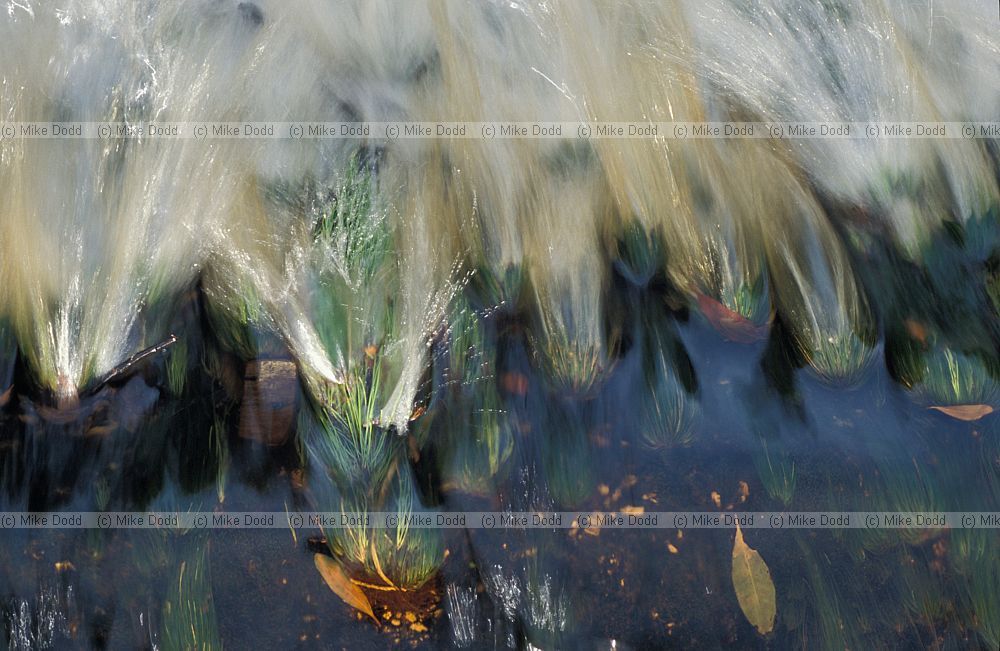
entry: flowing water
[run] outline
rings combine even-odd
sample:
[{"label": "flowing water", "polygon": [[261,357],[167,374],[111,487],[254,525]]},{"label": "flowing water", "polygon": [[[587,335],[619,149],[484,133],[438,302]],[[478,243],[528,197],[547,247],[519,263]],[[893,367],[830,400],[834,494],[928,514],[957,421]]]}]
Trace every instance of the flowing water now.
[{"label": "flowing water", "polygon": [[[0,510],[0,640],[10,648],[492,648],[496,649],[815,648],[997,648],[1000,643],[1000,527],[936,521],[876,527],[613,527],[578,521],[563,527],[414,527],[408,518],[467,512],[612,512],[623,515],[827,512],[1000,513],[1000,83],[1000,17],[988,2],[652,0],[519,2],[278,0],[65,0],[5,0],[0,6]],[[392,526],[184,527],[24,527],[22,518],[79,514],[202,514],[343,512],[391,514]],[[677,137],[677,131],[590,138],[570,126],[610,122],[657,126],[714,123],[851,125],[848,137]],[[562,137],[401,136],[376,125],[414,123],[562,123]],[[889,137],[889,123],[948,125],[950,136]],[[302,137],[295,124],[334,123],[347,137]]]}]

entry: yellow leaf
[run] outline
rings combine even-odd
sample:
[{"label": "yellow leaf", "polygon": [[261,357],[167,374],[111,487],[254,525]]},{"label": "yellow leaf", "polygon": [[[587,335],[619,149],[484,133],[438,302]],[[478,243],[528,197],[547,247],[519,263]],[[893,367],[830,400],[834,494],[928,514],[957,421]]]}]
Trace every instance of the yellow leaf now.
[{"label": "yellow leaf", "polygon": [[374,614],[370,603],[364,592],[350,580],[336,561],[325,555],[316,553],[314,557],[315,566],[330,589],[347,604],[367,615],[373,619],[377,625],[380,624]]},{"label": "yellow leaf", "polygon": [[749,547],[745,542],[739,524],[737,526],[732,556],[732,582],[741,609],[748,620],[764,636],[773,629],[776,613],[776,603],[775,588],[768,567],[758,552]]},{"label": "yellow leaf", "polygon": [[992,406],[981,404],[971,404],[969,405],[939,406],[931,406],[930,408],[941,412],[956,419],[967,421],[976,421],[987,415],[991,414],[994,410]]}]

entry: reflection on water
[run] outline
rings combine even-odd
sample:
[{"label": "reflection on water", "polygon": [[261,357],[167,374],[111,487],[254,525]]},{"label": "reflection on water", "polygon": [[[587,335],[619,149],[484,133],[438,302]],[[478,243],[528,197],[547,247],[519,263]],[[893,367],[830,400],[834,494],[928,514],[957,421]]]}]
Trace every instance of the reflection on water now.
[{"label": "reflection on water", "polygon": [[[189,139],[41,140],[21,134],[0,139],[0,505],[3,511],[381,511],[399,515],[394,526],[315,529],[11,529],[0,534],[0,616],[7,648],[535,648],[539,649],[976,647],[1000,645],[1000,548],[997,529],[903,528],[744,530],[745,558],[761,558],[768,571],[736,568],[732,529],[424,529],[406,516],[453,511],[1000,511],[1000,328],[1000,179],[997,138],[791,140],[557,139]],[[20,0],[0,15],[0,118],[6,122],[98,121],[124,128],[143,120],[584,120],[959,121],[999,119],[1000,49],[988,12],[974,2],[894,8],[879,2],[734,2],[352,3],[70,1],[60,9]],[[775,601],[754,612],[739,585],[748,577],[774,585]]]}]

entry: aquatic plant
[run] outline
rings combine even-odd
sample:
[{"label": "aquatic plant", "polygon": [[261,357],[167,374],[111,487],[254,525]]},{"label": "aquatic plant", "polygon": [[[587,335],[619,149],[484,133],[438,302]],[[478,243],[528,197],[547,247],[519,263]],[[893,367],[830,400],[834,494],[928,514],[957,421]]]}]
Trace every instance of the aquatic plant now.
[{"label": "aquatic plant", "polygon": [[774,453],[770,450],[766,439],[761,438],[759,447],[754,451],[753,458],[758,475],[768,494],[774,499],[778,500],[787,508],[791,503],[795,493],[796,483],[796,470],[794,460],[782,449]]},{"label": "aquatic plant", "polygon": [[209,433],[212,453],[217,462],[215,477],[215,484],[217,500],[222,505],[225,501],[225,491],[230,463],[230,458],[225,422],[219,413],[215,413]]},{"label": "aquatic plant", "polygon": [[420,427],[416,441],[422,445],[431,437],[442,456],[440,464],[444,489],[484,494],[490,493],[495,485],[496,478],[513,450],[513,438],[497,387],[498,379],[495,375],[498,336],[492,312],[485,308],[478,310],[473,308],[471,302],[477,290],[469,287],[453,301],[448,322],[444,378],[446,389],[443,405],[434,416],[436,422],[432,428]]},{"label": "aquatic plant", "polygon": [[869,223],[887,233],[902,254],[917,262],[936,226],[952,218],[968,224],[997,203],[997,186],[988,149],[983,141],[892,139],[882,122],[936,119],[961,115],[963,120],[992,119],[985,107],[995,105],[998,76],[994,67],[984,71],[974,62],[996,56],[991,39],[983,33],[986,13],[974,4],[948,7],[948,23],[967,45],[960,53],[929,46],[926,27],[942,17],[937,7],[911,5],[903,9],[884,3],[835,2],[805,5],[777,0],[748,8],[723,0],[683,5],[693,41],[693,59],[700,81],[744,113],[763,121],[876,123],[875,138],[838,141],[805,140],[787,152],[825,195],[845,204],[862,208]]},{"label": "aquatic plant", "polygon": [[949,545],[952,561],[957,569],[966,576],[970,576],[978,572],[989,557],[992,547],[991,532],[982,529],[964,528],[955,528],[949,532]]},{"label": "aquatic plant", "polygon": [[492,384],[486,384],[472,395],[469,400],[448,410],[438,425],[441,429],[441,459],[442,488],[446,491],[458,491],[481,495],[491,495],[502,480],[514,449],[515,440],[509,415],[505,412],[497,390]]},{"label": "aquatic plant", "polygon": [[973,625],[977,631],[983,644],[989,649],[1000,645],[1000,625],[997,620],[1000,615],[1000,576],[993,562],[988,562],[979,566],[965,577],[965,586],[974,616]]},{"label": "aquatic plant", "polygon": [[363,492],[380,490],[396,462],[397,440],[377,423],[378,407],[383,401],[381,378],[381,362],[375,359],[369,368],[357,367],[345,383],[322,385],[323,392],[314,408],[315,418],[309,413],[300,413],[299,424],[307,450],[338,483],[342,492],[349,494],[356,490]]},{"label": "aquatic plant", "polygon": [[550,379],[553,385],[566,391],[571,395],[581,396],[587,394],[604,374],[607,367],[607,360],[602,350],[570,336],[559,330],[554,330],[543,340],[534,337],[530,337],[538,354],[535,358],[545,376]]},{"label": "aquatic plant", "polygon": [[[689,183],[698,240],[690,251],[679,252],[696,271],[690,291],[694,291],[703,314],[727,337],[740,341],[750,341],[763,338],[767,331],[766,326],[772,317],[771,292],[763,240],[767,236],[768,212],[780,208],[781,203],[770,196],[774,185],[768,175],[776,165],[768,153],[752,141],[737,141],[720,147],[713,142],[691,151],[685,161],[683,178]],[[705,300],[718,302],[724,310],[712,310]]]},{"label": "aquatic plant", "polygon": [[174,344],[169,350],[166,363],[167,381],[168,390],[175,396],[179,396],[183,395],[189,367],[189,347],[186,339],[181,339]]},{"label": "aquatic plant", "polygon": [[[10,292],[4,303],[34,385],[66,406],[136,351],[165,339],[177,298],[191,288],[211,243],[221,207],[227,204],[226,182],[234,173],[221,167],[223,161],[174,139],[153,139],[141,144],[130,138],[88,139],[19,137],[0,144],[0,215],[0,282]],[[65,15],[46,10],[34,15],[7,16],[2,25],[3,59],[17,62],[5,68],[0,110],[5,119],[22,122],[55,121],[102,123],[118,134],[149,120],[191,119],[191,88],[211,85],[220,71],[189,63],[206,60],[213,49],[225,49],[233,43],[221,33],[214,43],[183,40],[192,33],[169,35],[173,47],[141,48],[128,33],[155,33],[167,18],[162,14],[140,26],[136,15],[125,11],[98,30],[89,20],[65,20]],[[52,46],[47,52],[28,44],[37,37]],[[181,168],[189,175],[185,183],[178,182],[174,172]],[[170,72],[153,84],[150,71]],[[76,7],[72,15],[90,13],[83,7]],[[88,56],[67,56],[68,52],[86,52]],[[210,109],[203,99],[197,102],[202,110]]]},{"label": "aquatic plant", "polygon": [[[863,645],[858,638],[861,631],[847,623],[859,620],[861,605],[853,602],[848,594],[850,586],[834,578],[829,571],[830,563],[819,558],[812,545],[796,534],[795,538],[799,552],[801,574],[798,580],[802,582],[804,608],[808,614],[803,617],[801,639],[805,645],[814,640],[819,641],[824,649],[856,648]],[[779,617],[783,616],[779,609]]]},{"label": "aquatic plant", "polygon": [[0,316],[0,397],[9,389],[13,378],[14,365],[16,358],[16,341],[6,324],[2,316]]},{"label": "aquatic plant", "polygon": [[580,412],[580,405],[571,403],[562,405],[550,404],[540,423],[540,434],[536,437],[541,466],[551,498],[558,505],[573,509],[594,492],[596,483],[594,474],[598,466],[598,452],[590,439],[585,417]]},{"label": "aquatic plant", "polygon": [[[236,398],[271,347],[287,348],[282,377],[305,392],[298,434],[312,500],[323,510],[395,510],[399,522],[388,530],[361,524],[325,532],[340,560],[373,590],[414,590],[433,576],[444,554],[441,534],[410,526],[405,515],[422,513],[412,469],[441,462],[443,487],[496,494],[513,508],[576,504],[591,497],[598,471],[633,452],[603,427],[640,428],[639,440],[655,448],[693,444],[699,387],[677,331],[707,354],[700,329],[671,326],[698,311],[731,339],[769,338],[763,388],[750,351],[727,346],[734,359],[706,359],[715,398],[752,385],[713,422],[731,426],[745,406],[757,429],[808,431],[819,393],[803,390],[796,415],[778,411],[771,392],[794,394],[793,366],[840,386],[857,384],[879,352],[877,320],[890,323],[917,302],[950,329],[937,341],[921,342],[896,360],[906,387],[936,406],[995,401],[997,317],[964,309],[985,301],[977,275],[994,265],[998,239],[997,137],[910,137],[753,132],[764,125],[909,121],[993,122],[1000,97],[1000,64],[991,5],[973,0],[893,5],[885,1],[551,0],[544,2],[154,2],[17,0],[0,10],[0,124],[74,120],[126,130],[155,122],[274,121],[353,124],[354,138],[260,132],[206,137],[0,138],[0,318],[15,340],[0,339],[0,397],[12,386],[14,354],[22,355],[16,392],[52,394],[64,405],[93,390],[141,351],[165,341],[180,292],[200,291],[210,346],[181,336],[152,371],[101,393],[109,424],[45,429],[30,394],[0,409],[5,502],[73,501],[50,459],[86,467],[92,449],[117,487],[97,490],[98,507],[148,501],[173,489],[166,468],[184,469],[179,489],[226,493],[226,418],[207,379],[188,372],[197,359]],[[816,483],[800,459],[857,507],[939,511],[963,475],[939,470],[966,445],[996,448],[995,432],[922,431],[909,441],[937,465],[911,468],[895,454],[900,432],[856,437],[844,426],[845,457],[768,446],[718,427],[725,470],[752,456],[766,490],[776,501],[809,503]],[[774,644],[786,643],[797,609],[813,619],[803,646],[868,648],[871,630],[899,631],[891,598],[884,621],[864,596],[889,597],[879,563],[910,560],[904,544],[927,548],[926,533],[880,529],[843,554],[819,534],[797,555],[778,545],[761,554],[802,563],[774,565],[781,615]],[[476,547],[467,585],[482,581],[511,625],[473,621],[499,644],[567,647],[571,588],[590,585],[532,544],[541,537],[513,537],[503,556],[526,561],[521,574],[501,578]],[[218,643],[211,611],[194,609],[211,584],[204,548],[170,571],[163,643],[180,647]],[[394,138],[373,126],[412,121],[563,122],[543,137]],[[674,629],[607,604],[613,593],[581,593],[581,605],[601,609],[647,647],[706,638],[688,624],[713,617],[683,609]],[[894,583],[920,618],[947,621],[948,559],[941,574],[916,571]],[[429,383],[436,391],[428,406],[442,433],[424,455],[427,427],[402,438]],[[683,137],[686,122],[752,120],[740,137]],[[697,470],[682,477],[642,477],[651,504],[710,474]],[[994,620],[996,577],[988,570],[970,598],[978,618]],[[954,570],[987,561],[980,538],[954,536]],[[866,552],[884,581],[868,583],[843,557]],[[629,135],[588,137],[593,122],[630,121]],[[1000,498],[993,475],[962,490],[983,490],[983,509]],[[619,359],[631,386],[601,385]],[[842,423],[853,410],[837,403],[814,412]],[[643,301],[671,306],[646,319],[628,309]],[[854,473],[864,454],[878,458],[879,474]],[[164,418],[145,424],[140,417],[162,396]],[[893,282],[865,277],[880,256]],[[55,441],[49,431],[86,431],[80,440]],[[101,608],[93,636],[101,644],[109,611]],[[710,629],[721,640],[745,633],[722,624]],[[496,382],[496,356],[517,370]],[[949,291],[969,277],[960,310]],[[588,560],[589,538],[576,537],[571,546]],[[853,395],[849,407],[873,409],[866,396]],[[155,549],[148,560],[162,570],[170,562]],[[107,432],[135,441],[123,453]],[[285,449],[265,452],[266,461],[282,463]],[[880,409],[878,422],[892,426],[893,410]],[[608,554],[637,549],[611,540]],[[269,385],[256,396],[285,399]],[[69,586],[76,573],[56,564]],[[531,359],[520,358],[524,332]]]},{"label": "aquatic plant", "polygon": [[621,228],[621,232],[617,235],[614,248],[614,264],[617,271],[632,284],[641,288],[646,287],[656,272],[662,269],[665,260],[658,233],[648,231],[638,220],[629,220]]},{"label": "aquatic plant", "polygon": [[317,215],[311,229],[313,240],[307,264],[314,279],[309,298],[314,326],[320,343],[332,362],[346,375],[361,361],[372,358],[372,352],[383,355],[393,342],[395,330],[394,300],[397,289],[397,262],[392,254],[393,237],[390,222],[384,208],[376,205],[373,171],[364,167],[356,158],[347,165],[329,206]]},{"label": "aquatic plant", "polygon": [[775,169],[776,181],[788,191],[787,204],[776,213],[773,238],[765,243],[772,283],[779,312],[787,325],[799,353],[817,376],[828,382],[849,386],[858,383],[875,357],[875,322],[864,289],[857,281],[846,250],[813,196],[785,169],[778,165]]},{"label": "aquatic plant", "polygon": [[191,649],[206,651],[222,648],[212,594],[212,584],[208,540],[202,540],[200,544],[188,541],[181,544],[188,550],[175,568],[175,576],[171,576],[167,582],[167,591],[163,604],[161,616],[161,633],[163,648],[172,650]]},{"label": "aquatic plant", "polygon": [[[898,459],[883,459],[878,464],[878,482],[872,498],[868,503],[870,509],[887,512],[924,513],[939,513],[949,511],[949,505],[946,500],[947,494],[942,489],[947,485],[940,473],[930,473],[926,467],[922,467],[915,457],[907,458]],[[888,530],[883,533],[884,544],[893,545],[901,542],[912,545],[919,545],[932,536],[938,530],[916,527],[910,528],[899,528]],[[877,545],[869,549],[878,549]]]},{"label": "aquatic plant", "polygon": [[937,406],[985,404],[989,405],[996,401],[998,391],[996,362],[980,355],[967,354],[944,346],[933,346],[928,350],[920,350],[920,345],[898,349],[893,361],[900,379],[904,386],[915,392],[923,402]]},{"label": "aquatic plant", "polygon": [[724,285],[719,297],[719,302],[754,325],[761,325],[767,322],[771,315],[771,306],[766,274],[762,269],[756,276],[739,282],[734,286]]},{"label": "aquatic plant", "polygon": [[365,498],[341,503],[342,510],[363,516],[371,510],[394,512],[395,522],[387,527],[381,523],[375,526],[359,521],[343,527],[324,530],[329,546],[335,557],[342,558],[361,585],[380,590],[412,591],[418,589],[436,573],[445,557],[442,529],[409,526],[415,515],[429,513],[420,509],[409,472],[401,470],[388,487],[388,495],[377,501]]},{"label": "aquatic plant", "polygon": [[546,569],[546,550],[536,549],[536,554],[525,560],[523,572],[523,601],[521,607],[522,619],[527,629],[529,639],[540,645],[559,645],[562,638],[572,625],[573,603],[572,593],[567,587],[565,578]]},{"label": "aquatic plant", "polygon": [[955,591],[951,590],[940,574],[932,570],[930,556],[925,549],[904,550],[899,556],[899,566],[893,577],[896,586],[895,591],[900,597],[901,606],[916,620],[910,625],[935,625],[955,618]]},{"label": "aquatic plant", "polygon": [[[370,577],[378,576],[400,590],[411,591],[419,589],[436,574],[444,560],[445,548],[441,530],[418,527],[414,527],[401,534],[401,530],[391,531],[382,530],[375,533],[372,543],[371,565],[376,567],[376,574],[369,574]],[[413,511],[400,512],[412,517]]]},{"label": "aquatic plant", "polygon": [[252,283],[245,281],[237,282],[235,286],[229,286],[225,283],[215,283],[214,277],[220,270],[210,268],[203,276],[205,314],[210,327],[211,334],[221,345],[223,349],[233,353],[243,360],[255,359],[259,354],[264,330],[268,323],[263,303]]},{"label": "aquatic plant", "polygon": [[[670,334],[663,333],[665,326],[649,324],[646,348],[643,360],[643,371],[642,399],[639,424],[642,440],[653,449],[665,449],[676,446],[689,446],[694,439],[693,427],[700,414],[700,407],[694,389],[694,378],[689,361],[679,342]],[[681,374],[688,375],[686,383]]]},{"label": "aquatic plant", "polygon": [[608,279],[605,267],[593,263],[601,258],[595,222],[602,208],[596,196],[598,179],[591,176],[587,183],[577,179],[573,184],[549,190],[534,208],[539,217],[530,241],[535,245],[526,259],[535,300],[535,315],[529,336],[539,367],[555,387],[574,395],[587,394],[610,367],[610,358],[603,323],[603,297]]},{"label": "aquatic plant", "polygon": [[487,323],[488,315],[473,308],[467,296],[468,292],[464,292],[453,301],[448,320],[448,352],[446,373],[448,383],[453,391],[475,391],[483,382],[495,379],[490,375],[495,367],[496,348],[495,344],[496,330]]},{"label": "aquatic plant", "polygon": [[864,341],[852,332],[845,333],[828,337],[824,342],[818,342],[817,346],[807,354],[811,368],[822,378],[834,382],[843,382],[847,384],[851,384],[857,381],[860,375],[870,364],[875,355],[872,345]]},{"label": "aquatic plant", "polygon": [[1000,199],[996,199],[987,205],[972,213],[963,223],[963,234],[962,241],[965,249],[975,261],[986,260],[991,254],[995,252],[1000,244]]}]

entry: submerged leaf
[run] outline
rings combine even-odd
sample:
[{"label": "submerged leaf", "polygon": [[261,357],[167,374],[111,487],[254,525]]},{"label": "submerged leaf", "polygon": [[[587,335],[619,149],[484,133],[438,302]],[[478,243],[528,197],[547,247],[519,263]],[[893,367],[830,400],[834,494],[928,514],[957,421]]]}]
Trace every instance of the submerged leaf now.
[{"label": "submerged leaf", "polygon": [[766,339],[770,329],[770,319],[762,324],[756,323],[731,309],[720,302],[703,294],[698,294],[697,298],[698,306],[701,312],[714,328],[728,340],[738,343],[754,343]]},{"label": "submerged leaf", "polygon": [[976,421],[994,412],[994,407],[984,404],[968,404],[966,405],[938,406],[931,406],[930,408],[941,412],[955,419],[966,421]]},{"label": "submerged leaf", "polygon": [[341,567],[336,561],[326,555],[316,553],[314,557],[314,562],[317,569],[330,589],[347,604],[367,615],[373,619],[377,625],[380,623],[374,614],[370,603],[364,592],[350,580]]},{"label": "submerged leaf", "polygon": [[741,528],[737,525],[732,555],[732,582],[741,609],[748,620],[764,636],[773,629],[776,613],[776,603],[775,588],[768,567],[758,552],[745,544]]}]

